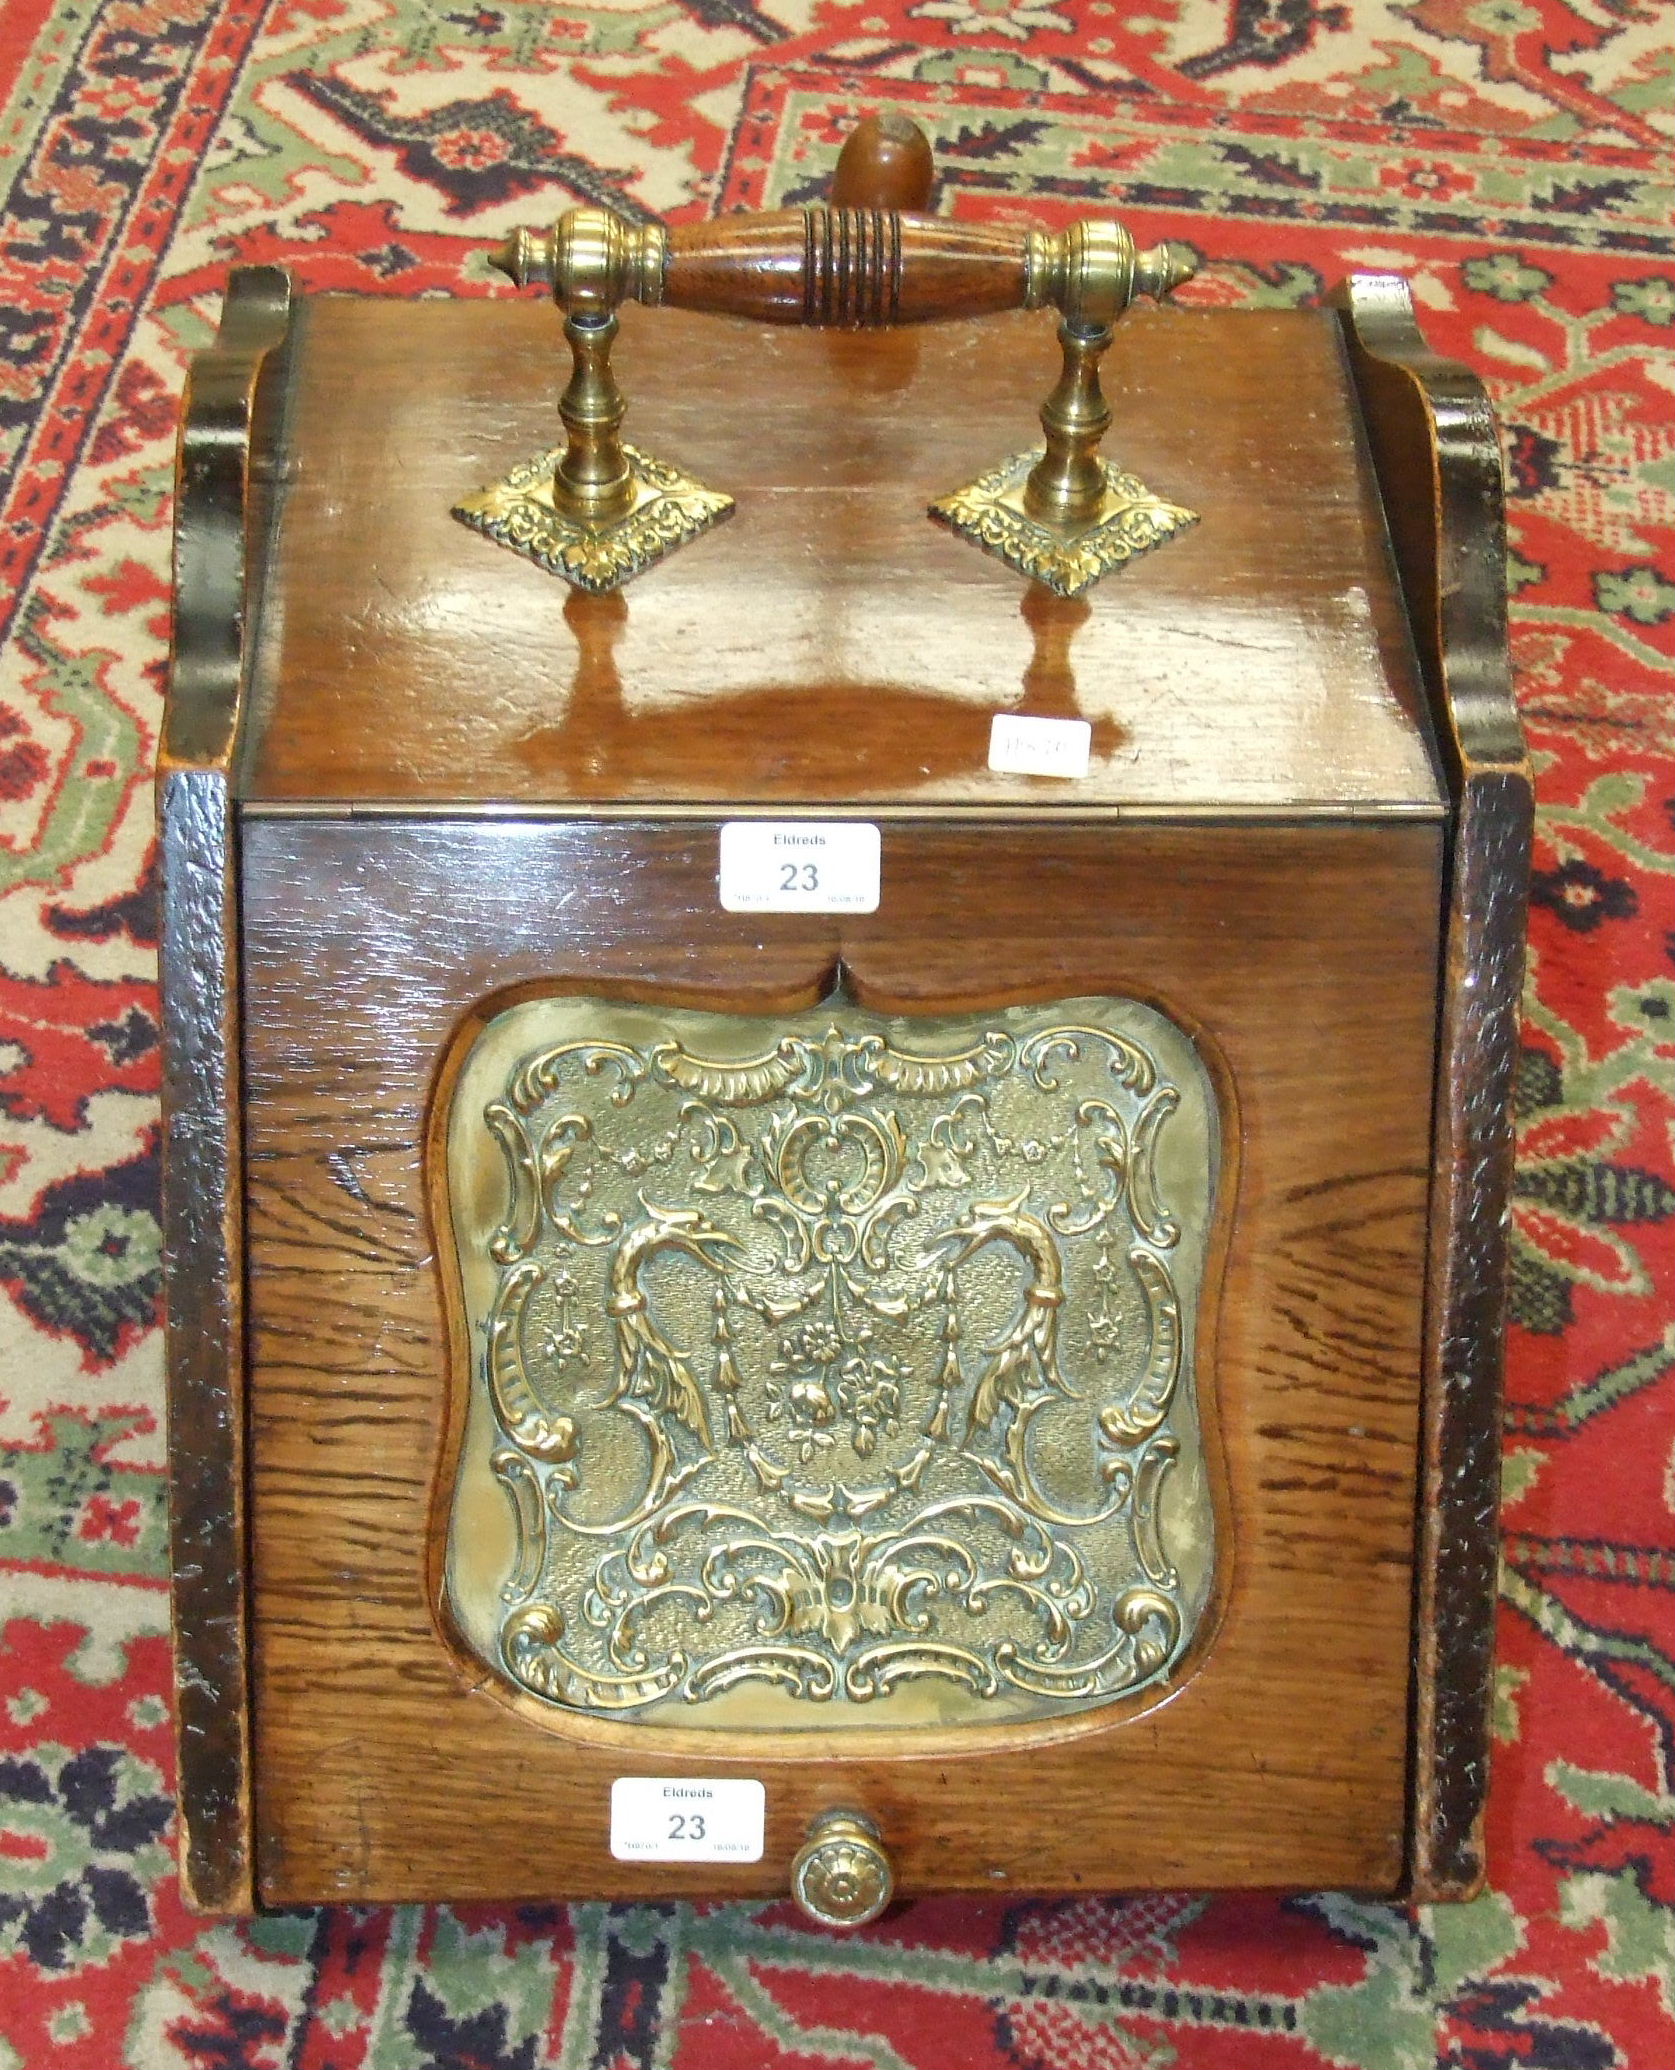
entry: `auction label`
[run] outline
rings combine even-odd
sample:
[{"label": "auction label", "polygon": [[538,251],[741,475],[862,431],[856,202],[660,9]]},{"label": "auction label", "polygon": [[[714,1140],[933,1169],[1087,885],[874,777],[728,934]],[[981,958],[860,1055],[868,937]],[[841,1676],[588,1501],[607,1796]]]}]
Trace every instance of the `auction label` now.
[{"label": "auction label", "polygon": [[709,1861],[755,1862],[763,1857],[766,1788],[759,1780],[623,1777],[613,1781],[611,1795],[611,1853],[618,1860]]},{"label": "auction label", "polygon": [[720,904],[728,912],[874,912],[880,898],[881,840],[879,827],[872,823],[746,820],[724,823],[720,832],[719,870]]},{"label": "auction label", "polygon": [[988,764],[993,771],[1074,779],[1087,776],[1089,766],[1091,725],[1085,720],[1061,720],[1002,713],[992,719]]}]

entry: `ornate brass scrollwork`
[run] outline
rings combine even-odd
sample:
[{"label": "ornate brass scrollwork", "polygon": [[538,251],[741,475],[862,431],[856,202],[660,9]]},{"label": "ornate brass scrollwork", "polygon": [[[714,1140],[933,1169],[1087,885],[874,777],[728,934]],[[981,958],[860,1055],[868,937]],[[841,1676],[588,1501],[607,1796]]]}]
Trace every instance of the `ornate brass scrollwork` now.
[{"label": "ornate brass scrollwork", "polygon": [[841,1000],[779,1024],[562,997],[510,1008],[481,1035],[456,1084],[448,1148],[453,1227],[474,1357],[449,1539],[448,1607],[463,1639],[511,1686],[566,1710],[668,1722],[764,1724],[1003,1720],[1109,1702],[1165,1680],[1191,1641],[1211,1596],[1215,1522],[1193,1357],[1216,1189],[1219,1120],[1207,1071],[1188,1039],[1159,1013],[1129,1001],[1083,1000],[941,1021],[887,1020]]}]

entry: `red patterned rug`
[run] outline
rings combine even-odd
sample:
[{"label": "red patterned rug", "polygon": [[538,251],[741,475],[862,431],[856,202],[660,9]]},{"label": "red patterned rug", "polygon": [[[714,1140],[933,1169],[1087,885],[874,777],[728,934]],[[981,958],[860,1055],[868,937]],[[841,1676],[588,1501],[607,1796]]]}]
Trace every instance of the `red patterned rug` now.
[{"label": "red patterned rug", "polygon": [[[0,23],[0,159],[8,185],[0,317],[6,651],[0,701],[0,1821],[0,2065],[277,2070],[592,2070],[838,2064],[893,2070],[1252,2070],[1659,2066],[1675,2060],[1675,752],[1670,142],[1675,106],[1672,13],[1645,0],[1148,0],[371,0],[9,0]],[[1481,370],[1502,410],[1511,480],[1515,654],[1542,802],[1522,1068],[1492,1888],[1473,1905],[1410,1913],[1340,1897],[915,1903],[848,1940],[815,1935],[783,1907],[320,1911],[217,1926],[184,1915],[172,1879],[155,1157],[157,1065],[149,769],[164,677],[172,438],[184,359],[209,337],[229,262],[282,260],[308,285],[401,296],[466,289],[465,260],[511,225],[588,197],[633,214],[699,215],[811,194],[860,111],[905,105],[934,136],[945,213],[1058,221],[1114,202],[1141,233],[1191,242],[1207,264],[1185,299],[1291,306],[1358,266],[1406,273],[1433,343]]]}]

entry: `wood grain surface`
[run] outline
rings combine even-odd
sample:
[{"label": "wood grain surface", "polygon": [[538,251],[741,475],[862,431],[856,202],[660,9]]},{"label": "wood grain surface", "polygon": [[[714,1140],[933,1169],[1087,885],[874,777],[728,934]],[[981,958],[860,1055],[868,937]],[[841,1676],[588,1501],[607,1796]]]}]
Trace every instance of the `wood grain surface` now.
[{"label": "wood grain surface", "polygon": [[[288,403],[285,487],[257,638],[240,788],[263,808],[325,802],[581,809],[764,807],[787,801],[930,813],[996,806],[1072,812],[1441,815],[1442,800],[1410,637],[1334,320],[1327,313],[1196,314],[1140,308],[1119,324],[1103,378],[1116,417],[1107,452],[1203,521],[1073,601],[1050,599],[925,517],[925,504],[1039,438],[1037,412],[1059,369],[1050,317],[1020,317],[877,337],[789,333],[658,310],[627,310],[617,352],[631,440],[738,498],[734,518],[607,598],[573,597],[561,580],[455,522],[451,503],[559,440],[555,399],[567,363],[556,310],[525,301],[389,303],[322,296],[307,302]],[[1091,721],[1093,766],[1076,790],[986,767],[990,717],[1010,709]]]},{"label": "wood grain surface", "polygon": [[[527,304],[311,304],[282,357],[284,281],[249,274],[195,388],[199,441],[186,447],[178,643],[164,754],[170,1368],[185,1884],[217,1910],[320,1899],[773,1893],[814,1815],[843,1804],[880,1820],[905,1890],[1285,1884],[1460,1897],[1480,1876],[1491,1643],[1504,1190],[1530,785],[1507,689],[1492,425],[1478,384],[1425,351],[1399,283],[1356,283],[1345,315],[1132,315],[1108,361],[1117,455],[1204,517],[1194,532],[1071,603],[1032,588],[923,521],[923,502],[1026,443],[1057,360],[1047,319],[852,340],[631,311],[621,355],[634,438],[740,497],[737,520],[614,597],[586,598],[452,523],[448,501],[556,439],[557,313]],[[1234,1544],[1220,1633],[1174,1696],[1143,1716],[1060,1720],[981,1758],[943,1747],[885,1761],[858,1739],[815,1761],[794,1741],[626,1758],[592,1727],[531,1724],[458,1666],[435,1621],[435,1498],[452,1382],[422,1152],[434,1075],[466,1019],[521,988],[593,986],[725,1010],[779,1011],[818,995],[840,957],[870,1005],[925,1013],[1110,990],[1150,999],[1206,1035],[1231,1072],[1242,1171],[1209,1387],[1225,1442]],[[885,903],[867,920],[726,917],[714,905],[716,817],[775,810],[865,814],[885,824]],[[769,1852],[752,1870],[612,1864],[604,1838],[611,1776],[704,1766],[767,1780]],[[988,721],[998,709],[1092,721],[1091,777],[1070,788],[987,770]],[[245,1696],[246,1342],[253,1680]]]},{"label": "wood grain surface", "polygon": [[[848,1804],[880,1822],[905,1891],[1319,1884],[1389,1892],[1403,1873],[1407,1821],[1411,1602],[1441,859],[1439,827],[887,827],[881,911],[865,919],[726,916],[715,903],[715,827],[246,817],[243,853],[259,1889],[265,1901],[773,1893],[814,1814]],[[777,1758],[771,1740],[704,1750],[704,1768],[532,1724],[471,1684],[439,1637],[428,1556],[450,1377],[421,1149],[434,1074],[466,1015],[519,986],[614,987],[732,1010],[779,1009],[817,995],[840,957],[871,1006],[939,1012],[1003,999],[1128,992],[1210,1031],[1232,1077],[1243,1162],[1210,1386],[1225,1442],[1234,1538],[1220,1635],[1171,1700],[1125,1723],[1084,1714],[983,1758],[926,1745],[912,1758]],[[768,1785],[768,1853],[752,1867],[616,1864],[607,1853],[608,1786],[615,1773],[759,1773]]]},{"label": "wood grain surface", "polygon": [[777,324],[860,329],[977,318],[1024,308],[1028,281],[1027,232],[1022,226],[972,224],[869,207],[789,209],[728,216],[670,228],[661,300],[665,307]]}]

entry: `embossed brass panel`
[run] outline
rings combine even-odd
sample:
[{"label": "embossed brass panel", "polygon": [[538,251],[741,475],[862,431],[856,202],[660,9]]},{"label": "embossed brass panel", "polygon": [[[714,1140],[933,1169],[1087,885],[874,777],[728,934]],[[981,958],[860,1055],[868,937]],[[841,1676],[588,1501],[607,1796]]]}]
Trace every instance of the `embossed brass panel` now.
[{"label": "embossed brass panel", "polygon": [[455,1081],[446,1137],[448,1205],[469,1358],[448,1526],[445,1609],[461,1644],[559,1725],[567,1712],[693,1727],[980,1725],[1048,1716],[1165,1690],[1207,1616],[1217,1556],[1214,1492],[1196,1358],[1217,1191],[1220,1121],[1206,1064],[1179,1027],[1133,1000],[1083,999],[941,1019],[882,1018],[844,1000],[769,1021],[563,996],[513,1006],[480,1032]]}]

